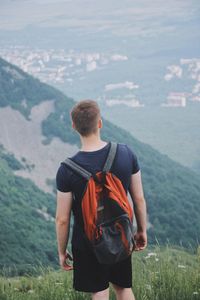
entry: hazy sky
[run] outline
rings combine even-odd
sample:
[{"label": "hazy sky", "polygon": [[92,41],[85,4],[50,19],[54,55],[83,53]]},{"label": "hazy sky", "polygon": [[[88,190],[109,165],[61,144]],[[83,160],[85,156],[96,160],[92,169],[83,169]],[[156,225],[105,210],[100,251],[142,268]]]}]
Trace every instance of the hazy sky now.
[{"label": "hazy sky", "polygon": [[145,0],[134,1],[128,0],[103,0],[99,1],[91,0],[17,0],[6,1],[2,0],[0,5],[0,30],[17,30],[22,29],[29,25],[40,27],[63,27],[75,29],[82,28],[96,30],[97,32],[106,30],[115,35],[138,36],[152,36],[167,32],[173,31],[178,23],[194,21],[199,23],[200,9],[200,0],[187,0],[170,0],[166,1],[162,0],[153,1]]}]

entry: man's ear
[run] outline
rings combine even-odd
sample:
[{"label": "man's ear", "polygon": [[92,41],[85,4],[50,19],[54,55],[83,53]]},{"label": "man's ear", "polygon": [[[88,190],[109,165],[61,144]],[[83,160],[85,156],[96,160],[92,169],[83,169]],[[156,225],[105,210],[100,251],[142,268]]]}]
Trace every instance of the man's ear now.
[{"label": "man's ear", "polygon": [[76,130],[74,122],[72,122],[72,127],[75,131]]},{"label": "man's ear", "polygon": [[102,119],[99,119],[98,124],[98,128],[102,128],[103,127],[103,123]]}]

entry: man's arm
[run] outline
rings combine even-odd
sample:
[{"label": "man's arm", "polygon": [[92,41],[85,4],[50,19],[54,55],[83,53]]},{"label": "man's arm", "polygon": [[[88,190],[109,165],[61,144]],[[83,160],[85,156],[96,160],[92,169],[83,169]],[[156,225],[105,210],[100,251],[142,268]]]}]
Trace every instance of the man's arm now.
[{"label": "man's arm", "polygon": [[129,191],[133,202],[135,213],[137,225],[137,232],[135,235],[136,245],[136,249],[134,250],[143,250],[147,245],[147,236],[146,231],[147,227],[146,222],[147,217],[146,208],[146,202],[144,196],[142,184],[141,173],[140,169],[137,173],[133,174],[132,173],[130,184]]},{"label": "man's arm", "polygon": [[56,231],[57,237],[58,251],[60,264],[63,269],[68,270],[72,269],[72,267],[67,264],[66,263],[66,252],[69,236],[70,226],[70,222],[72,203],[72,192],[68,192],[64,193],[59,191],[57,191],[57,205],[55,222],[56,224]]}]

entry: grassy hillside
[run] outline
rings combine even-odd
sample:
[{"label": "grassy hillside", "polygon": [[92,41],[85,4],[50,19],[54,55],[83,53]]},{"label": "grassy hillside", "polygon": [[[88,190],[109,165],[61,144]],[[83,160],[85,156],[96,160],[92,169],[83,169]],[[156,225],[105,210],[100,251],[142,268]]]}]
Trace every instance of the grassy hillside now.
[{"label": "grassy hillside", "polygon": [[40,190],[29,180],[13,175],[13,169],[19,168],[20,165],[13,156],[4,152],[1,147],[0,154],[0,229],[0,269],[10,267],[11,269],[18,268],[19,272],[23,272],[29,268],[29,265],[38,265],[41,260],[44,265],[49,265],[53,266],[57,265],[57,253],[55,237],[55,225],[53,217],[55,213],[55,199],[50,194],[46,194]]},{"label": "grassy hillside", "polygon": [[[149,217],[149,221],[152,225],[149,231],[149,242],[154,243],[156,239],[160,244],[167,241],[172,244],[187,246],[197,246],[200,233],[200,208],[199,204],[200,194],[200,176],[189,169],[161,154],[150,146],[135,139],[129,132],[114,125],[105,119],[102,133],[102,137],[107,140],[111,140],[126,143],[132,148],[138,157],[142,173],[142,177],[145,195],[147,202]],[[55,99],[55,112],[51,113],[43,122],[42,127],[43,133],[47,138],[46,143],[50,142],[53,137],[59,137],[62,141],[74,144],[79,144],[79,138],[71,129],[71,124],[69,116],[69,111],[75,102],[55,89],[41,83],[37,80],[0,59],[0,106],[10,105],[28,116],[31,107],[43,100],[50,99]],[[18,177],[11,177],[15,183],[15,192],[20,194],[23,193],[27,194],[27,186],[23,180]],[[6,221],[10,213],[14,212],[8,208],[2,222],[2,226]],[[2,177],[2,186],[6,186],[9,191],[8,176],[4,184],[4,174]],[[41,201],[30,201],[29,210],[29,214],[31,214],[32,204],[37,203],[41,205]],[[49,201],[49,209],[53,212],[55,208],[53,201]],[[26,98],[27,108],[25,112],[22,108],[24,105],[23,99]],[[19,206],[18,197],[11,205]],[[18,222],[19,214],[13,218]],[[37,96],[33,99],[33,89]],[[6,71],[7,80],[3,79]],[[4,195],[1,202],[6,201]],[[17,79],[15,71],[19,73]],[[26,88],[28,83],[31,89]],[[2,174],[4,171],[4,166],[2,166]],[[24,78],[22,79],[19,75],[20,73]],[[9,238],[9,231],[6,233]],[[44,202],[44,194],[41,194],[43,198]],[[28,195],[33,195],[29,192]],[[35,234],[38,234],[36,229]],[[24,202],[27,203],[25,198]]]},{"label": "grassy hillside", "polygon": [[[198,252],[194,256],[184,251],[166,247],[162,249],[157,247],[149,251],[145,251],[141,253],[133,253],[133,290],[137,300],[200,300],[200,275],[198,267],[200,257]],[[65,299],[70,300],[85,300],[90,299],[90,295],[85,293],[75,292],[72,287],[72,272],[67,272],[60,270],[56,271],[49,268],[42,267],[33,270],[38,272],[33,276],[27,276],[10,278],[6,269],[0,278],[0,299],[5,300],[61,300]],[[111,286],[110,300],[115,299],[113,291]]]}]

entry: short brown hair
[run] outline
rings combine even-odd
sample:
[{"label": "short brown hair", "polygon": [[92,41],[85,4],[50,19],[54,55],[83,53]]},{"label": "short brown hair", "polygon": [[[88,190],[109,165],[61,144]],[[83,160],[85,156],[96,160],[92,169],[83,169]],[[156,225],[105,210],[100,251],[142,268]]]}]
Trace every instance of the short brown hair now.
[{"label": "short brown hair", "polygon": [[80,135],[84,136],[88,136],[93,133],[96,133],[98,128],[98,121],[100,117],[100,110],[98,105],[96,101],[92,100],[83,100],[81,101],[80,101],[72,108],[71,113],[71,117],[76,129],[79,133]]}]

